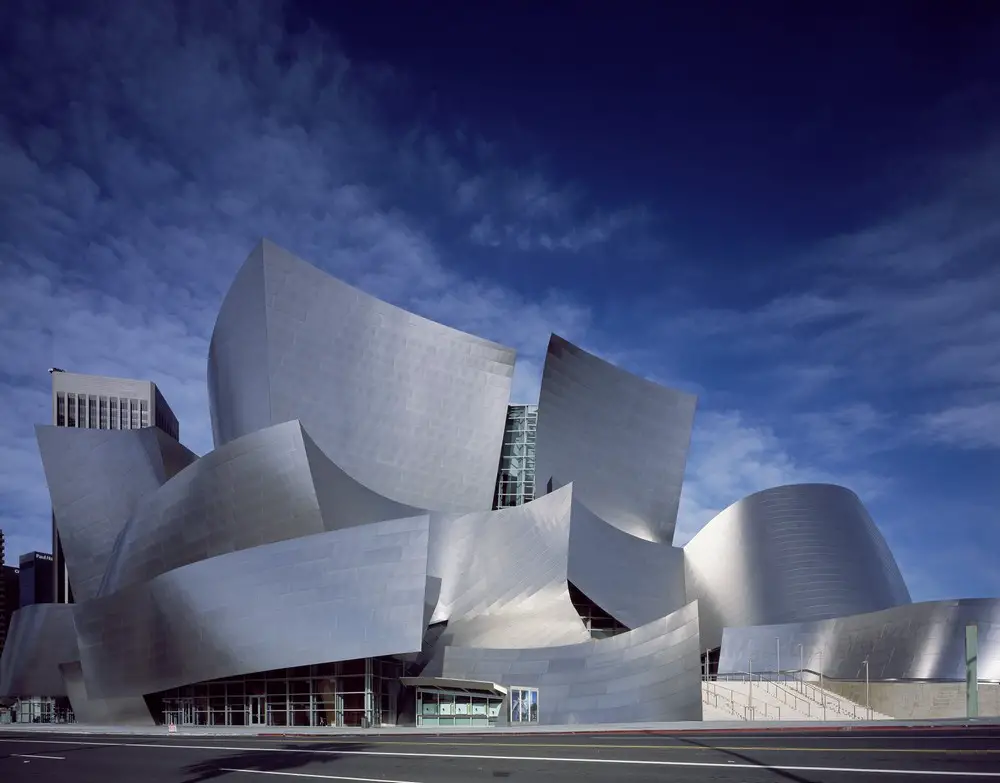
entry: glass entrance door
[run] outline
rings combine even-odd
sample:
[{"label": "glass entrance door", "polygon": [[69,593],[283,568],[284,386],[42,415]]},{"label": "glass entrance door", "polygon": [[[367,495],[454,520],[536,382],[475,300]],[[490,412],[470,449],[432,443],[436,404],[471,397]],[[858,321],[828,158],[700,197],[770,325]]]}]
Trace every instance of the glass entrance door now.
[{"label": "glass entrance door", "polygon": [[266,725],[266,703],[265,696],[261,695],[250,695],[248,698],[248,725],[257,726],[261,726]]},{"label": "glass entrance door", "polygon": [[195,724],[195,715],[194,700],[189,698],[178,700],[178,717],[177,722],[179,725],[188,726]]}]

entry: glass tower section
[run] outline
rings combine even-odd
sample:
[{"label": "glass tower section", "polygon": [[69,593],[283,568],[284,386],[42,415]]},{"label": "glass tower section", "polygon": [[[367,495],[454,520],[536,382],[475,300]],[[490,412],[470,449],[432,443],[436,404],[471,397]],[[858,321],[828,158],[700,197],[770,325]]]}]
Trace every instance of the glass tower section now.
[{"label": "glass tower section", "polygon": [[516,506],[529,502],[535,497],[535,451],[538,405],[510,405],[508,408],[494,500],[494,509]]}]

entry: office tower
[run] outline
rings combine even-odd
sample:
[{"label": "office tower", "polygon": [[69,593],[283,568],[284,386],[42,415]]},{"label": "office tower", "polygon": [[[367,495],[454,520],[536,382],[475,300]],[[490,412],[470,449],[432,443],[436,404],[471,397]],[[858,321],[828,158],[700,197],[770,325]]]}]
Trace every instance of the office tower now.
[{"label": "office tower", "polygon": [[53,576],[53,555],[36,551],[21,555],[19,559],[19,579],[20,591],[19,608],[34,604],[54,603],[55,595],[54,591],[55,583]]},{"label": "office tower", "polygon": [[532,500],[535,495],[535,446],[538,412],[538,405],[519,405],[508,405],[493,507],[495,509],[521,505]]},{"label": "office tower", "polygon": [[4,533],[0,529],[0,654],[3,649],[12,614],[17,610],[19,600],[18,569],[4,565],[5,559],[5,548],[6,544]]},{"label": "office tower", "polygon": [[[122,430],[157,427],[176,440],[179,439],[179,422],[156,385],[152,382],[73,373],[52,367],[52,424],[61,427]],[[73,603],[72,587],[69,583],[54,514],[52,522],[53,586],[55,601],[61,603]]]}]

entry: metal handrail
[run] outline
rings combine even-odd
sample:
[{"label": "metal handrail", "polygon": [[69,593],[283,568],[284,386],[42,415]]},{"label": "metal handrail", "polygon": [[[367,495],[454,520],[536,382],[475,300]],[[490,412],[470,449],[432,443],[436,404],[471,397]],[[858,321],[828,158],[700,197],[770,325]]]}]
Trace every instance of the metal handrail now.
[{"label": "metal handrail", "polygon": [[[765,718],[771,718],[775,720],[781,720],[781,710],[780,706],[774,705],[768,705],[765,701],[758,705],[747,703],[748,704],[737,703],[737,692],[719,685],[714,680],[703,678],[703,682],[709,685],[713,688],[726,691],[731,695],[729,699],[733,708],[731,711],[738,716],[740,715],[735,709],[737,705],[743,709],[744,713],[744,719],[749,720],[755,720],[758,712]],[[741,698],[745,698],[749,701],[749,697],[742,694],[738,694]]]}]

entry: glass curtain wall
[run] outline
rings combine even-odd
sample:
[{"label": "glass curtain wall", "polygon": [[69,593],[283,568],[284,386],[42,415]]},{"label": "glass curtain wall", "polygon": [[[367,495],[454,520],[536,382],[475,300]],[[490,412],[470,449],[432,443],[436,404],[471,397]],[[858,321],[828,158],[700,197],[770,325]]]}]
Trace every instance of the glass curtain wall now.
[{"label": "glass curtain wall", "polygon": [[283,669],[200,683],[170,690],[159,694],[162,722],[180,725],[230,726],[321,726],[362,727],[395,726],[397,713],[397,700],[401,687],[399,680],[403,673],[403,663],[390,659],[371,658]]},{"label": "glass curtain wall", "polygon": [[517,506],[528,502],[535,498],[535,449],[537,425],[537,405],[512,405],[508,408],[495,493],[494,509]]}]

